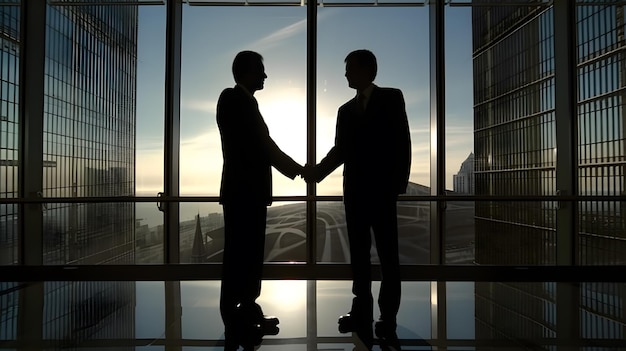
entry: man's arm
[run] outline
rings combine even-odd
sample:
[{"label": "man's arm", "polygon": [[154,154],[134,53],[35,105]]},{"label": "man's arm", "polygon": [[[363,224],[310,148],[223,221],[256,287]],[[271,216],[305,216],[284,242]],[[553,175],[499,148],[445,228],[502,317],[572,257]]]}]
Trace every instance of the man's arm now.
[{"label": "man's arm", "polygon": [[344,141],[342,137],[342,132],[344,127],[342,123],[342,108],[339,108],[336,126],[335,144],[329,151],[325,157],[315,167],[313,174],[314,178],[312,180],[318,183],[331,173],[342,164],[345,162],[343,149],[344,145]]},{"label": "man's arm", "polygon": [[302,173],[303,167],[292,159],[292,158],[282,151],[270,136],[268,135],[267,145],[270,158],[272,166],[274,167],[284,175],[291,179],[293,179],[298,175]]},{"label": "man's arm", "polygon": [[396,107],[395,111],[394,128],[395,137],[396,145],[395,143],[396,152],[394,153],[396,158],[395,163],[395,169],[397,189],[395,190],[400,194],[405,193],[407,188],[410,174],[411,156],[411,143],[410,132],[404,99],[401,91],[397,89],[396,100],[394,104]]}]

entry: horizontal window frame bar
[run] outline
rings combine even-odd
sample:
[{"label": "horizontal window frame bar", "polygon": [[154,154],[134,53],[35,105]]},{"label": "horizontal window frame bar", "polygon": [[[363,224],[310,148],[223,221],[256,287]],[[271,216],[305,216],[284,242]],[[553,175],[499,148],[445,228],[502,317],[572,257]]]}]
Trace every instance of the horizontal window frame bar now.
[{"label": "horizontal window frame bar", "polygon": [[455,2],[448,0],[445,5],[452,7],[510,7],[514,6],[516,7],[523,6],[527,7],[534,6],[551,6],[553,3],[553,1],[547,1],[531,2],[525,1],[515,2],[509,2],[503,3],[499,1],[487,2],[482,3],[464,2]]},{"label": "horizontal window frame bar", "polygon": [[[491,265],[401,265],[402,281],[451,282],[608,282],[614,283],[626,282],[625,266],[621,265],[609,266],[605,265],[591,266],[513,266]],[[7,282],[74,281],[188,281],[221,280],[222,264],[139,264],[133,265],[30,265],[0,266],[0,281]],[[303,263],[265,263],[263,269],[263,280],[352,280],[350,264],[334,264],[316,263],[311,265]],[[373,265],[372,270],[373,280],[380,280],[380,265]]]},{"label": "horizontal window frame bar", "polygon": [[[128,2],[124,1],[101,1],[97,0],[89,1],[62,1],[48,0],[48,4],[52,6],[75,6],[116,5],[139,6],[164,6],[167,0],[152,0]],[[516,2],[502,3],[497,1],[485,3],[457,2],[447,1],[445,5],[451,7],[504,7],[527,6],[543,6],[547,7],[552,6],[553,1],[532,3],[524,2]],[[297,6],[306,6],[306,2],[302,3],[288,2],[264,2],[256,3],[236,2],[188,1],[184,0],[184,3],[190,6],[253,6],[257,5],[266,6],[282,6],[286,5]],[[395,6],[418,7],[424,7],[429,4],[425,2],[391,2],[387,3],[371,2],[347,3],[328,3],[320,2],[317,6],[324,7],[329,7],[340,6],[344,7],[365,6]],[[576,2],[576,6],[625,6],[626,2],[614,2],[606,1],[597,3],[585,2]],[[4,3],[0,2],[0,6],[22,6],[22,2],[8,3]]]},{"label": "horizontal window frame bar", "polygon": [[[572,202],[595,201],[626,201],[626,195],[523,195],[519,196],[513,195],[408,195],[400,195],[397,200],[399,202],[436,202],[455,201],[470,202],[475,201],[480,202],[495,201],[500,202],[519,201],[523,202],[528,201],[553,201]],[[0,204],[32,204],[37,203],[41,204],[54,203],[146,203],[152,202],[159,203],[176,203],[219,202],[219,197],[215,196],[191,196],[135,197],[122,196],[118,197],[48,197],[26,198],[0,198]],[[277,196],[273,197],[273,202],[304,202],[308,201],[325,202],[330,202],[343,201],[343,196],[308,196],[304,195],[302,196]]]},{"label": "horizontal window frame bar", "polygon": [[139,0],[137,1],[109,0],[99,1],[101,0],[83,1],[76,0],[74,1],[48,0],[48,5],[53,6],[102,6],[113,5],[117,6],[121,5],[130,6],[141,6],[145,5],[149,6],[154,5],[165,5],[166,0],[149,0],[143,1]]},{"label": "horizontal window frame bar", "polygon": [[241,2],[219,1],[221,2],[215,1],[217,2],[195,3],[188,3],[189,6],[196,6],[209,7],[213,6],[218,7],[232,6],[230,7],[251,6],[258,6],[260,7],[273,6],[277,7],[288,6],[296,7],[303,6],[301,2],[273,2],[269,1],[269,2],[264,1],[260,2]]},{"label": "horizontal window frame bar", "polygon": [[[210,339],[158,337],[160,338],[136,338],[132,339],[124,338],[91,339],[81,341],[81,347],[91,347],[95,350],[107,348],[158,346],[165,347],[224,347],[224,339]],[[521,345],[519,340],[508,338],[479,339],[435,338],[416,338],[410,339],[398,338],[402,346],[415,346],[432,348],[459,347],[486,347],[508,349],[518,349]],[[617,348],[623,345],[623,340],[607,338],[583,337],[576,339],[553,337],[555,338],[532,338],[533,345],[568,347],[581,347],[590,343],[595,347],[608,347]],[[264,349],[268,346],[303,345],[311,343],[321,346],[328,344],[354,344],[354,339],[350,336],[282,337],[263,338]],[[55,339],[46,339],[44,340],[2,340],[2,345],[9,349],[21,349],[25,348],[44,349],[53,349],[58,346],[59,341]],[[380,344],[376,339],[373,344]]]},{"label": "horizontal window frame bar", "polygon": [[[306,6],[306,2],[266,2],[262,1],[256,2],[250,2],[246,1],[242,2],[232,2],[228,1],[218,2],[219,1],[212,2],[206,1],[208,2],[194,3],[188,3],[189,6],[231,6],[235,7],[240,6]],[[347,3],[343,2],[329,3],[320,2],[317,7],[425,7],[425,4],[420,3],[388,2],[383,3],[365,2],[361,2]]]}]

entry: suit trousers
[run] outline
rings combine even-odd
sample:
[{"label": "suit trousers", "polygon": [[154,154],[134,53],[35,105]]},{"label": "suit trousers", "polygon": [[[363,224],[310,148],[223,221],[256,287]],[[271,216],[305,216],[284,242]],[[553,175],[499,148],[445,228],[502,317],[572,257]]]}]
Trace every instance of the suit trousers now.
[{"label": "suit trousers", "polygon": [[242,204],[234,203],[223,205],[224,219],[224,243],[223,266],[220,300],[220,311],[225,325],[232,325],[234,313],[238,304],[249,307],[255,304],[256,299],[260,296],[265,240],[267,206],[263,204],[252,204],[243,202]]},{"label": "suit trousers", "polygon": [[371,247],[371,234],[370,227],[373,232],[376,248],[380,262],[382,279],[379,294],[378,303],[381,313],[380,318],[394,325],[400,304],[401,292],[401,283],[398,246],[397,209],[396,196],[345,202],[345,208],[353,277],[353,284],[352,291],[354,295],[351,313],[362,319],[373,321],[373,301],[371,289],[372,284],[370,251]]}]

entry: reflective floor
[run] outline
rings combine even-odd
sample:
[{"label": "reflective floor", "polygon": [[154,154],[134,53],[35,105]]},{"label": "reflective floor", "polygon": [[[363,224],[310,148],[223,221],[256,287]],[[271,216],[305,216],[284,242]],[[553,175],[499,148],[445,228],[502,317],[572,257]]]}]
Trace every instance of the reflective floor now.
[{"label": "reflective floor", "polygon": [[[219,311],[219,281],[186,281],[182,282],[51,282],[27,284],[0,282],[0,350],[224,350],[224,330]],[[403,350],[534,350],[538,349],[615,350],[626,349],[624,315],[624,283],[580,284],[572,288],[556,283],[485,283],[463,282],[434,283],[426,282],[404,282],[401,309],[398,316],[398,333]],[[294,351],[303,350],[362,350],[362,344],[350,334],[341,334],[337,327],[337,317],[348,310],[351,300],[351,284],[347,281],[334,281],[265,280],[259,302],[266,314],[278,316],[279,320],[279,334],[265,336],[257,349]],[[573,301],[578,305],[563,313],[563,307]],[[581,326],[577,328],[557,325],[557,321]],[[382,350],[376,339],[373,350]],[[374,299],[380,284],[374,283]]]}]

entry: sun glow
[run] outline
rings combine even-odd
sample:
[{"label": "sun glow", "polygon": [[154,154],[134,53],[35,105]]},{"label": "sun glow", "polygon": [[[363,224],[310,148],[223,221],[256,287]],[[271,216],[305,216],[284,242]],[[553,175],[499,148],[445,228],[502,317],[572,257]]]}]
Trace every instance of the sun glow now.
[{"label": "sun glow", "polygon": [[298,280],[291,281],[263,281],[262,293],[258,301],[265,311],[291,311],[299,309],[304,310],[306,302],[306,281]]},{"label": "sun glow", "polygon": [[306,98],[302,89],[286,88],[269,94],[259,93],[259,107],[269,129],[271,136],[281,149],[299,163],[306,161],[306,144],[307,140],[306,121]]},{"label": "sun glow", "polygon": [[[268,127],[270,135],[280,149],[302,166],[306,163],[307,134],[306,127],[306,99],[302,89],[288,87],[283,89],[270,92],[262,91],[258,93],[259,108]],[[275,196],[297,196],[306,194],[306,183],[298,176],[293,180],[283,176],[280,172],[273,170],[273,192]]]}]

